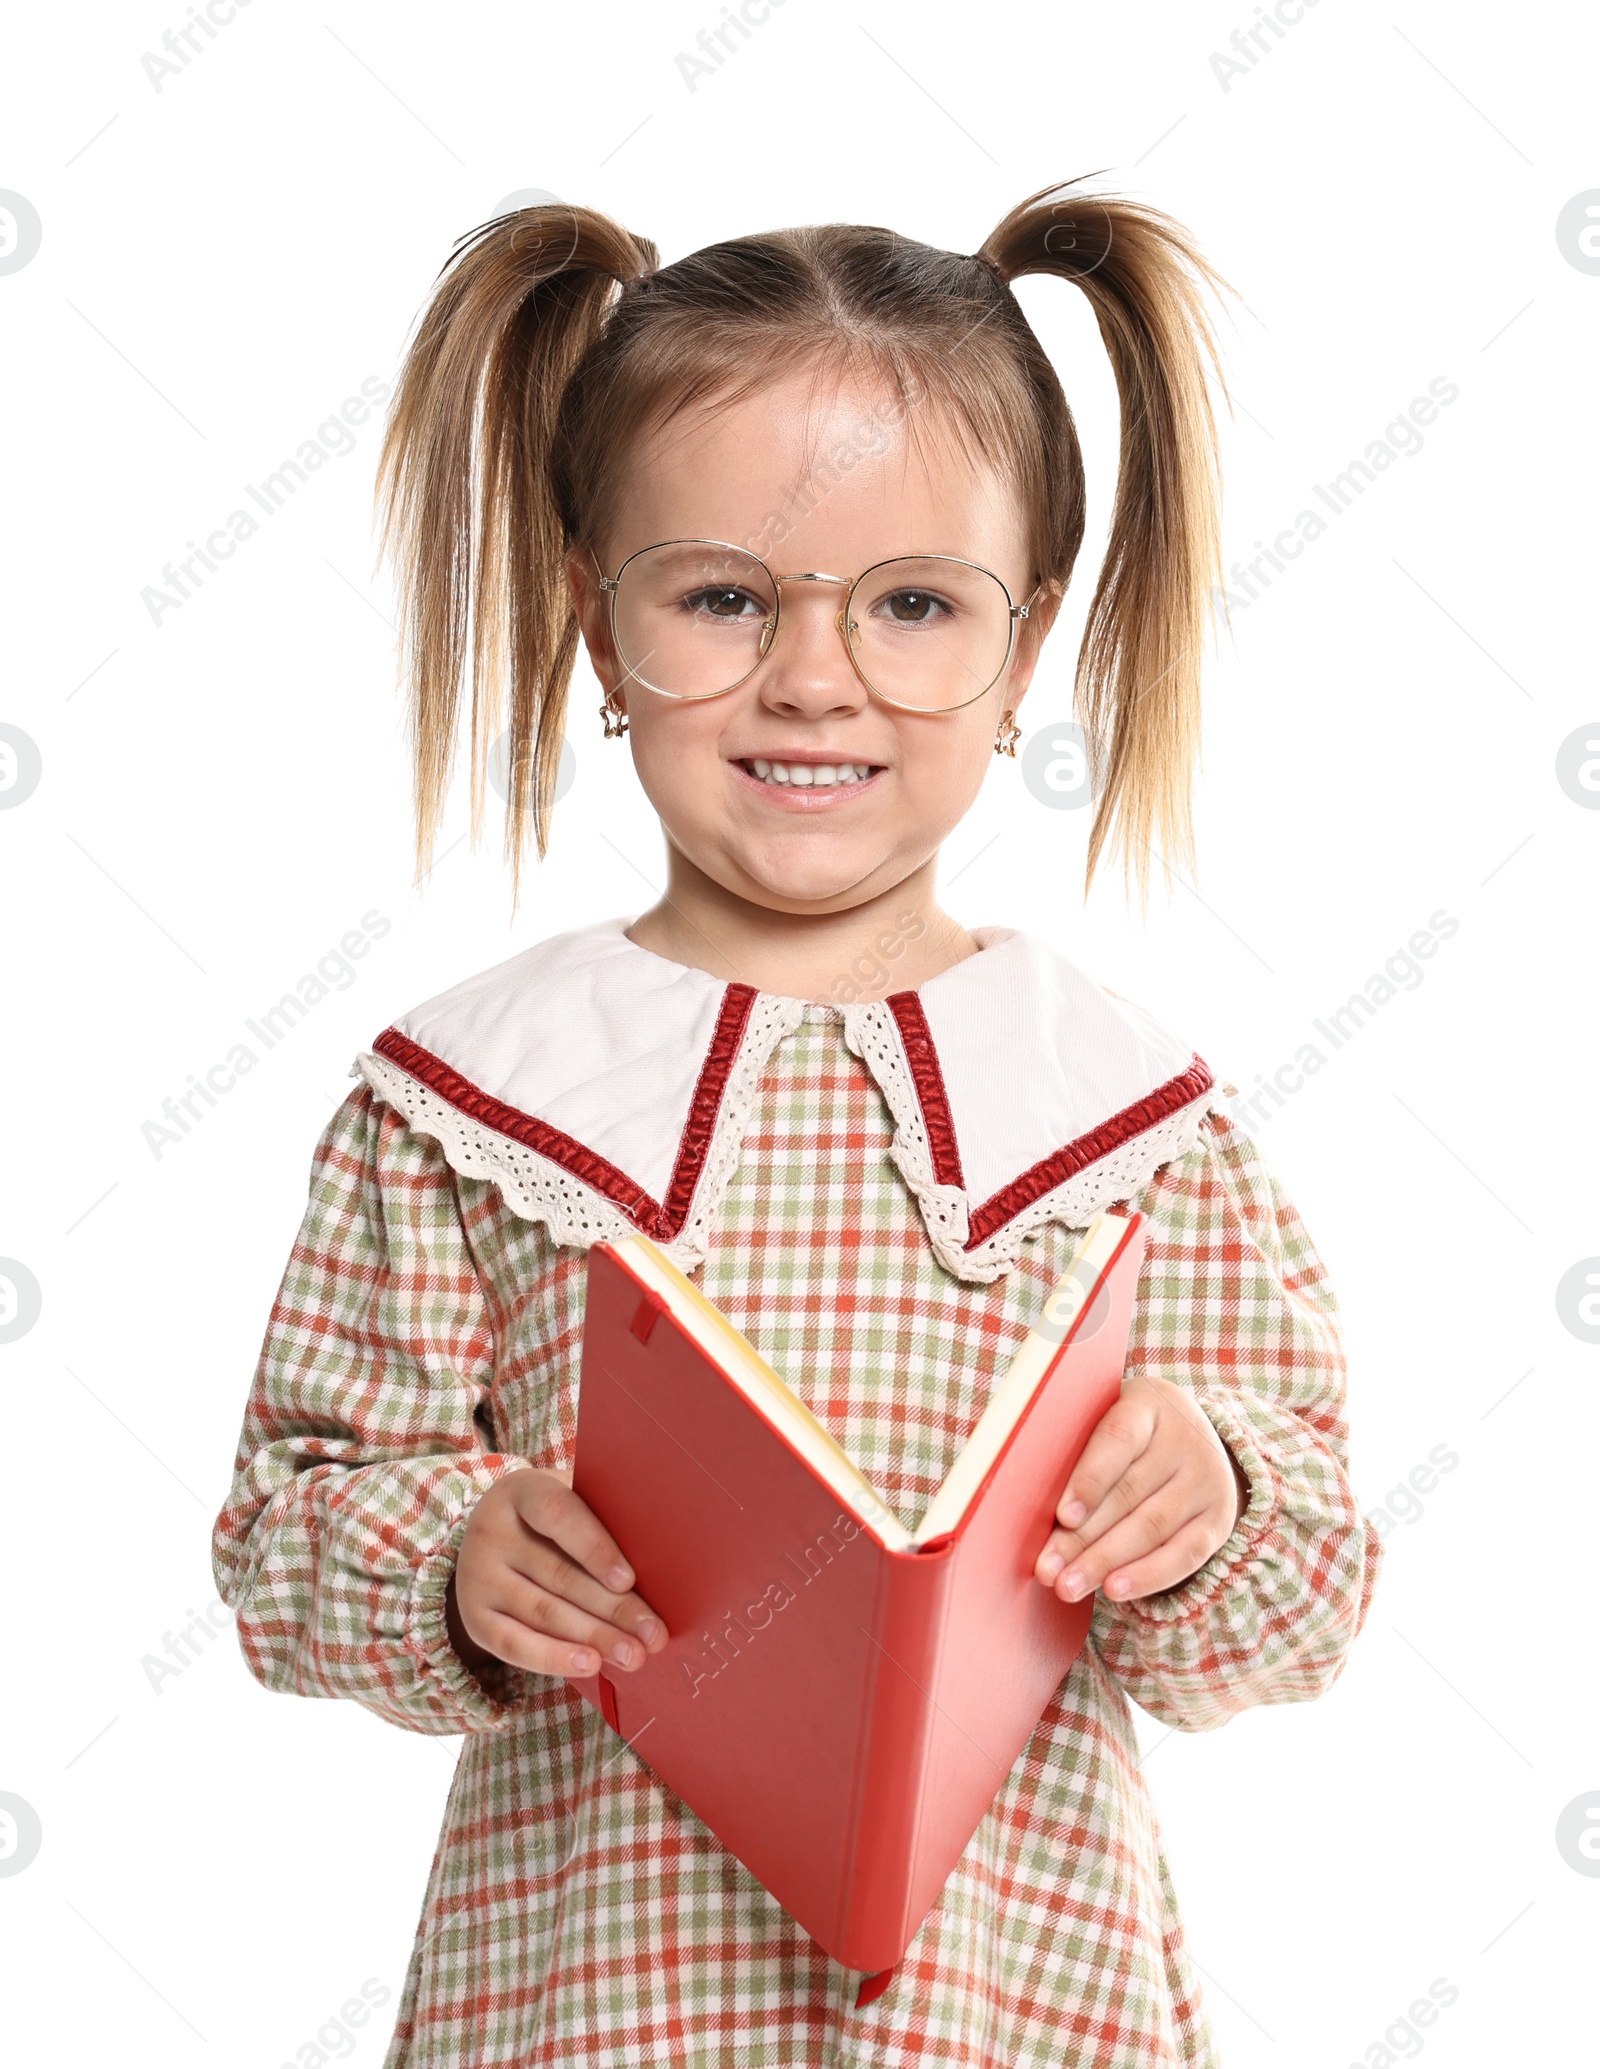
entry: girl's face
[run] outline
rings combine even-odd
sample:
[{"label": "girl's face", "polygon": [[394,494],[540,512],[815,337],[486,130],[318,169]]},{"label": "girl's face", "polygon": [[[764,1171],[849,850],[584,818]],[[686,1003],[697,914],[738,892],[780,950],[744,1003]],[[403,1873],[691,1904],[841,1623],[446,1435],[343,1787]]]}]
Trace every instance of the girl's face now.
[{"label": "girl's face", "polygon": [[[835,584],[783,582],[779,636],[749,677],[726,694],[701,701],[674,701],[629,678],[610,642],[608,602],[588,553],[574,551],[567,564],[586,644],[600,684],[628,714],[635,768],[673,849],[725,891],[758,906],[793,914],[837,913],[889,892],[929,861],[972,804],[990,762],[1000,715],[1019,706],[1056,603],[1041,593],[1019,631],[1006,673],[974,703],[939,714],[894,709],[872,695],[856,673],[835,623],[847,592]],[[968,461],[930,413],[908,414],[878,391],[845,387],[819,392],[804,368],[738,401],[687,414],[643,442],[614,523],[595,551],[609,577],[632,552],[666,541],[704,537],[758,552],[775,576],[818,571],[851,577],[893,555],[935,552],[972,561],[1000,576],[1018,604],[1028,600],[1036,582],[1016,498],[995,474]],[[764,781],[756,762],[793,771],[833,770],[847,781]]]}]

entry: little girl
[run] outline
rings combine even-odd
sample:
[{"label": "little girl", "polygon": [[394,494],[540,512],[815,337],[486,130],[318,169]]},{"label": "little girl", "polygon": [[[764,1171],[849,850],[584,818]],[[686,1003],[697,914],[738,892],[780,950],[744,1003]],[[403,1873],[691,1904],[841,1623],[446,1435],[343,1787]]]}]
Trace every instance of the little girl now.
[{"label": "little girl", "polygon": [[[477,230],[449,262],[403,369],[381,463],[387,539],[402,566],[422,860],[431,854],[469,670],[474,814],[509,683],[508,852],[547,835],[579,635],[666,838],[667,889],[647,912],[562,932],[417,1007],[379,1035],[316,1149],[308,1210],[271,1317],[213,1554],[251,1669],[269,1689],[356,1699],[403,1729],[465,1736],[385,2069],[523,2069],[532,2064],[1204,2065],[1217,2060],[1142,1775],[1128,1700],[1179,1730],[1208,1731],[1251,1704],[1312,1699],[1335,1680],[1367,1612],[1381,1551],[1349,1488],[1338,1309],[1316,1249],[1195,1053],[1039,940],[999,925],[967,930],[937,903],[936,862],[1015,720],[1082,540],[1085,484],[1072,412],[1008,283],[1033,272],[1074,280],[1090,298],[1120,387],[1121,461],[1109,548],[1079,661],[1078,701],[1100,790],[1088,867],[1110,846],[1145,887],[1150,850],[1185,858],[1201,646],[1218,551],[1205,287],[1219,285],[1176,224],[1143,206],[1046,190],[1016,207],[971,258],[873,228],[833,225],[734,239],[659,268],[654,246],[584,208],[529,207]],[[937,1489],[1094,1212],[1117,1204],[1148,1216],[1148,1241],[1123,1388],[1065,1487],[1036,1584],[1095,1601],[1091,1634],[891,1981],[875,1995],[828,1957],[572,1686],[602,1663],[625,1674],[670,1642],[619,1544],[571,1489],[587,1247],[641,1229],[702,1287],[830,1428],[909,1527]]]}]

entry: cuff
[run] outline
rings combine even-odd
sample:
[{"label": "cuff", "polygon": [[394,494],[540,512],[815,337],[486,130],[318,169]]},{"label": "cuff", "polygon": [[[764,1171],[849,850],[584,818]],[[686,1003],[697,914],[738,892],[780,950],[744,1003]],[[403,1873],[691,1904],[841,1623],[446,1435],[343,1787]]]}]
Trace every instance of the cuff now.
[{"label": "cuff", "polygon": [[441,1710],[455,1715],[457,1732],[492,1729],[505,1724],[527,1707],[529,1675],[501,1662],[495,1679],[499,1693],[490,1693],[456,1653],[448,1632],[445,1598],[476,1501],[509,1472],[528,1467],[528,1459],[491,1453],[475,1461],[475,1476],[463,1489],[461,1506],[446,1527],[424,1549],[417,1564],[405,1613],[405,1640]]},{"label": "cuff", "polygon": [[1202,1387],[1194,1389],[1194,1398],[1210,1420],[1221,1441],[1248,1481],[1249,1494],[1230,1536],[1203,1565],[1181,1583],[1153,1595],[1128,1599],[1115,1605],[1137,1621],[1152,1624],[1176,1623],[1199,1616],[1221,1592],[1260,1559],[1277,1514],[1277,1489],[1273,1470],[1258,1446],[1247,1421],[1239,1412],[1235,1395]]}]

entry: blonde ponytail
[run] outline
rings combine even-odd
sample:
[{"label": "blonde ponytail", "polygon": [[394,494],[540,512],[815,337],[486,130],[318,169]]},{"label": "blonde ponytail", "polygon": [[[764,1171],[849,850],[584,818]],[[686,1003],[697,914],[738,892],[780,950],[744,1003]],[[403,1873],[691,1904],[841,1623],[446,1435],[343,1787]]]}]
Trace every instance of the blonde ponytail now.
[{"label": "blonde ponytail", "polygon": [[[1114,371],[1120,403],[1120,461],[1108,543],[1077,663],[1076,694],[1098,800],[1088,851],[1088,878],[1108,845],[1147,896],[1149,855],[1158,850],[1169,884],[1172,863],[1193,869],[1192,779],[1199,748],[1201,658],[1213,591],[1221,577],[1220,504],[1216,427],[1208,389],[1208,362],[1226,398],[1220,360],[1204,307],[1203,288],[1227,288],[1171,217],[1112,195],[1071,195],[1060,186],[1041,190],[1008,213],[978,255],[1006,281],[1043,272],[1074,282],[1091,304]],[[1082,510],[1081,475],[1070,501]]]},{"label": "blonde ponytail", "polygon": [[463,675],[470,671],[471,824],[478,833],[490,750],[507,719],[510,735],[505,840],[516,883],[530,818],[541,857],[547,841],[578,630],[562,569],[563,529],[551,487],[549,462],[561,396],[576,366],[599,335],[620,284],[646,275],[657,265],[656,247],[592,210],[548,203],[495,219],[465,237],[447,264],[405,360],[377,466],[382,550],[396,565],[401,601],[403,669],[409,688],[418,873],[431,861],[453,763]]}]

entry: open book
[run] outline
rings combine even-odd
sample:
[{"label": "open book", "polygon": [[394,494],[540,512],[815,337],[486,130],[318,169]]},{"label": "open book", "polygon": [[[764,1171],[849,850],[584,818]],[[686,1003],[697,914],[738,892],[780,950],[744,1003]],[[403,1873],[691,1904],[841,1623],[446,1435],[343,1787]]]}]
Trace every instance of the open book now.
[{"label": "open book", "polygon": [[725,1317],[643,1235],[591,1247],[573,1488],[604,1521],[635,1569],[638,1590],[665,1621],[670,1642],[634,1673],[604,1670],[573,1682],[656,1773],[834,1959],[887,1980],[998,1792],[1085,1639],[1094,1602],[1064,1603],[1033,1576],[1063,1488],[1090,1432],[1118,1394],[1144,1240],[1142,1217],[1101,1213],[1092,1223],[915,1529],[894,1514],[832,1436]]}]

